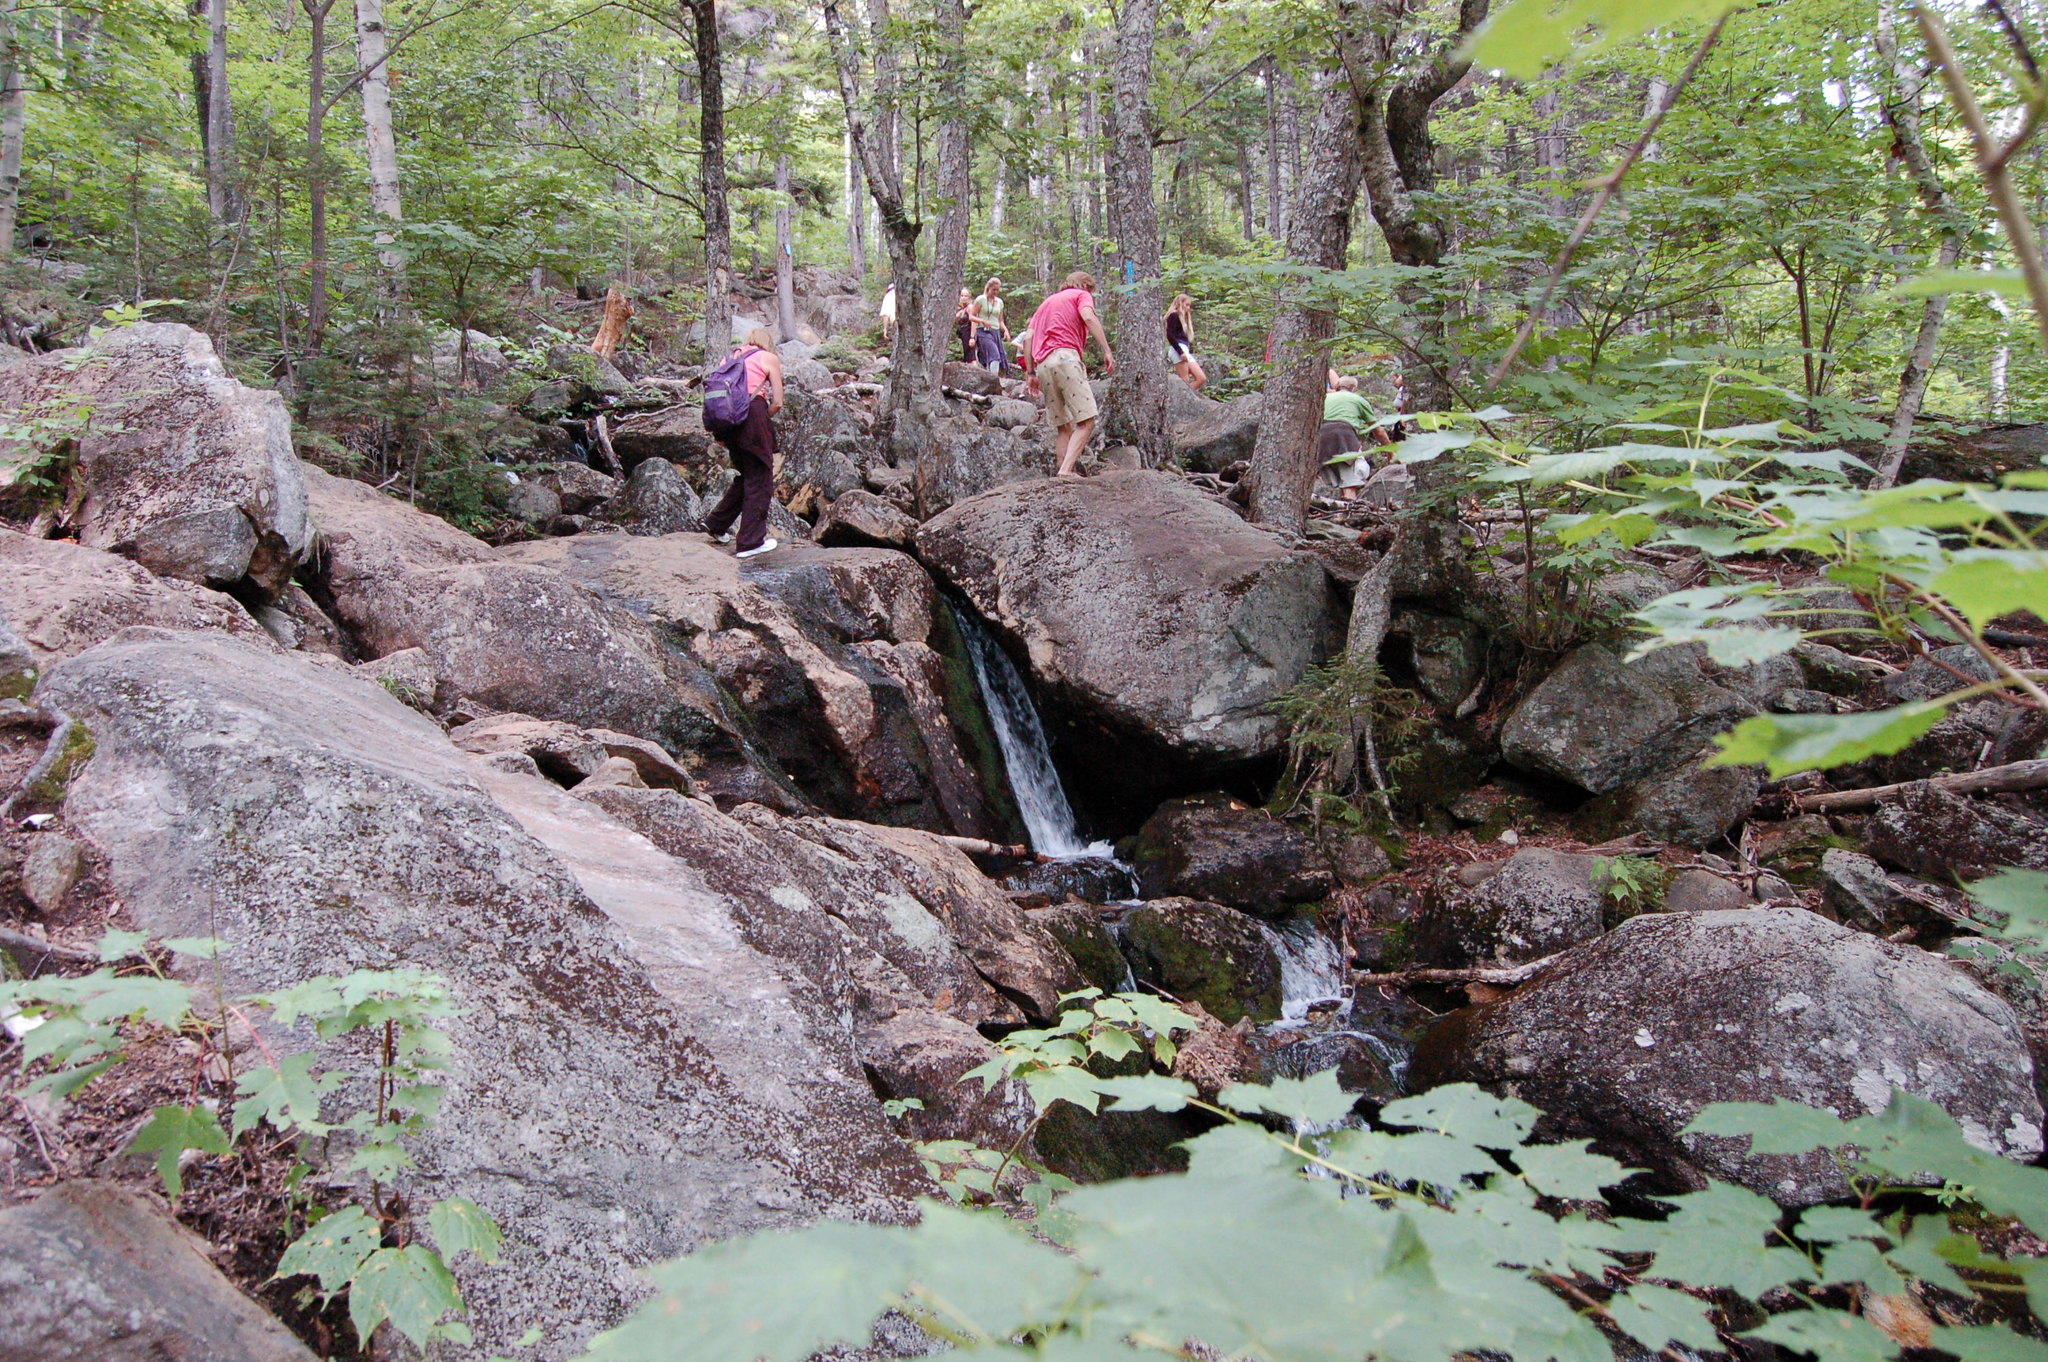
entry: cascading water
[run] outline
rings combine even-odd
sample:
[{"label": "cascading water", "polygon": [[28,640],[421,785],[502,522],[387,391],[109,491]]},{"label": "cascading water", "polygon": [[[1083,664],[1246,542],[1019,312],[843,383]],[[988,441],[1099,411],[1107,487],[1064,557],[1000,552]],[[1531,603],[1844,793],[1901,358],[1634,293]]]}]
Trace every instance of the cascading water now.
[{"label": "cascading water", "polygon": [[1106,857],[1112,853],[1108,843],[1085,843],[1054,764],[1037,710],[1014,663],[971,610],[955,610],[981,695],[1003,756],[1009,782],[1033,850],[1057,858]]}]

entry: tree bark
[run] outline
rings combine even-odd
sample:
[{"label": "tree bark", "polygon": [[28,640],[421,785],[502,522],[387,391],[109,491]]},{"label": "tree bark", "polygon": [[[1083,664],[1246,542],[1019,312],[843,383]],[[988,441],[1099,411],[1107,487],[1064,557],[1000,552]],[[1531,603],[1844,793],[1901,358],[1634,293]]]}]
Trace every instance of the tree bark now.
[{"label": "tree bark", "polygon": [[[1283,305],[1273,330],[1274,373],[1267,386],[1250,471],[1250,509],[1253,522],[1296,534],[1304,529],[1308,501],[1318,474],[1317,439],[1335,315],[1330,309],[1303,298]],[[1305,169],[1287,213],[1287,259],[1293,264],[1328,270],[1342,268],[1350,246],[1352,213],[1361,175],[1359,102],[1340,72],[1326,86],[1315,121]]]},{"label": "tree bark", "polygon": [[699,93],[700,189],[702,204],[706,301],[704,312],[706,364],[716,364],[732,343],[731,274],[731,237],[726,159],[722,65],[716,0],[690,0],[694,24]]},{"label": "tree bark", "polygon": [[778,155],[775,171],[775,186],[778,198],[775,219],[776,241],[776,297],[779,340],[784,342],[796,339],[797,323],[794,299],[792,213],[790,193],[791,168],[788,153]]},{"label": "tree bark", "polygon": [[1108,438],[1138,447],[1143,468],[1162,468],[1172,461],[1171,435],[1166,422],[1167,387],[1159,231],[1153,189],[1152,135],[1146,109],[1159,13],[1159,0],[1124,0],[1119,10],[1111,100],[1112,147],[1108,168],[1108,224],[1118,252],[1111,268],[1134,274],[1133,284],[1122,294],[1117,311],[1115,348],[1120,354],[1108,411]]},{"label": "tree bark", "polygon": [[[384,0],[355,0],[357,44],[372,210],[395,228],[403,219],[389,82],[387,40],[384,18]],[[375,237],[379,262],[384,274],[383,291],[387,299],[398,299],[405,295],[405,258],[393,231],[379,230]]]},{"label": "tree bark", "polygon": [[13,256],[18,225],[22,159],[26,120],[26,97],[23,54],[17,27],[19,20],[15,0],[0,0],[0,259]]},{"label": "tree bark", "polygon": [[630,320],[634,314],[634,308],[625,291],[615,286],[608,290],[604,304],[601,323],[597,337],[591,344],[591,350],[608,361],[614,357],[627,332]]},{"label": "tree bark", "polygon": [[1266,152],[1267,170],[1267,208],[1266,233],[1277,242],[1284,239],[1280,130],[1277,97],[1277,69],[1273,59],[1269,56],[1264,62]]},{"label": "tree bark", "polygon": [[845,154],[847,169],[846,212],[850,263],[857,281],[865,282],[867,271],[866,240],[864,226],[866,205],[859,162],[848,136],[845,141]]},{"label": "tree bark", "polygon": [[937,104],[936,169],[937,216],[934,224],[926,360],[929,371],[929,392],[937,392],[944,362],[956,352],[953,324],[955,301],[964,281],[968,237],[972,166],[965,77],[966,11],[964,0],[935,0],[934,7],[938,40],[936,63]]},{"label": "tree bark", "polygon": [[327,172],[324,149],[324,122],[327,106],[325,87],[325,25],[335,0],[299,0],[309,19],[308,116],[306,136],[309,274],[309,292],[305,347],[308,355],[317,354],[323,344],[328,314]]},{"label": "tree bark", "polygon": [[[822,0],[822,13],[840,89],[849,137],[861,163],[880,221],[897,297],[897,323],[890,381],[884,391],[881,415],[891,424],[905,412],[930,402],[932,371],[924,361],[925,307],[916,247],[923,225],[907,209],[895,138],[893,57],[878,45],[874,62],[877,96],[870,124],[870,107],[861,85],[861,56],[856,36],[842,19],[837,0]],[[877,45],[885,41],[887,12],[882,0],[873,0],[871,7]]]},{"label": "tree bark", "polygon": [[[1880,57],[1890,66],[1891,81],[1880,111],[1893,132],[1894,152],[1903,163],[1926,210],[1943,224],[1938,257],[1940,268],[1951,269],[1960,259],[1971,225],[1939,177],[1927,153],[1922,134],[1920,95],[1925,81],[1916,63],[1901,58],[1898,48],[1893,5],[1881,5],[1875,44]],[[1926,297],[1920,323],[1900,381],[1899,397],[1871,486],[1891,486],[1899,477],[1924,396],[1949,299],[1945,293]]]},{"label": "tree bark", "polygon": [[201,74],[204,98],[202,128],[209,214],[217,228],[240,222],[243,213],[236,177],[235,131],[228,78],[227,21],[226,0],[205,0],[204,15],[208,30],[207,52],[194,60]]}]

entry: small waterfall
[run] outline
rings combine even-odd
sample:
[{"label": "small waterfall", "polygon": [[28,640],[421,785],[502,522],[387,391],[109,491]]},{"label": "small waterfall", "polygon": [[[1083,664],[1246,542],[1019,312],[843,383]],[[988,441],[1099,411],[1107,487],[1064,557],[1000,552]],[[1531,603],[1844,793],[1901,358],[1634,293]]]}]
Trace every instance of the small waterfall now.
[{"label": "small waterfall", "polygon": [[1349,997],[1350,981],[1340,946],[1310,921],[1289,921],[1276,926],[1261,923],[1261,930],[1272,945],[1281,967],[1282,1022],[1306,1021],[1312,1003],[1337,1003]]},{"label": "small waterfall", "polygon": [[1111,855],[1109,844],[1084,842],[1054,764],[1037,710],[1014,663],[971,610],[955,610],[981,695],[1005,762],[1009,782],[1033,849],[1044,855],[1065,858]]}]

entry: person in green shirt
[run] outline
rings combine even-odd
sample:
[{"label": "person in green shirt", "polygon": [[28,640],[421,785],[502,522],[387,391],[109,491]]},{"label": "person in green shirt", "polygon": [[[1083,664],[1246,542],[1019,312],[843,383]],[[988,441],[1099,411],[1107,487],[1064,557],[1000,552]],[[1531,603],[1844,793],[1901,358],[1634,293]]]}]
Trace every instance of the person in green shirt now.
[{"label": "person in green shirt", "polygon": [[1360,381],[1353,375],[1337,375],[1333,389],[1326,394],[1318,440],[1318,455],[1326,480],[1337,487],[1340,500],[1354,501],[1370,470],[1370,462],[1362,453],[1366,439],[1382,444],[1390,442],[1384,430],[1375,424],[1380,418],[1366,397],[1358,391]]}]

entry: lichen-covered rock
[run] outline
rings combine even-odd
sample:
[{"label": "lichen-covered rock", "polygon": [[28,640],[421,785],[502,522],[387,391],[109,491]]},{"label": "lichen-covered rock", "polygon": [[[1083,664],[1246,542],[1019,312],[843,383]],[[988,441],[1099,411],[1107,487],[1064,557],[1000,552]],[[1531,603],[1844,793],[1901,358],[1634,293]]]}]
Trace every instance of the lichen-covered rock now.
[{"label": "lichen-covered rock", "polygon": [[1014,894],[1042,893],[1052,905],[1074,901],[1099,905],[1133,900],[1140,896],[1134,877],[1126,866],[1112,858],[1097,856],[1075,856],[1022,865],[999,876],[999,882]]},{"label": "lichen-covered rock", "polygon": [[619,480],[579,462],[562,462],[537,477],[539,482],[553,489],[560,499],[562,511],[569,514],[590,513],[619,493],[621,486]]},{"label": "lichen-covered rock", "polygon": [[1216,794],[1167,801],[1147,820],[1125,850],[1145,898],[1188,897],[1220,903],[1269,919],[1287,916],[1305,904],[1319,901],[1335,890],[1337,884],[1326,859],[1314,842],[1290,825],[1226,795]]},{"label": "lichen-covered rock", "polygon": [[1263,402],[1263,394],[1247,394],[1227,403],[1204,399],[1187,388],[1177,378],[1169,381],[1169,416],[1175,453],[1182,468],[1215,474],[1237,462],[1251,458],[1256,442]]},{"label": "lichen-covered rock", "polygon": [[971,394],[985,396],[996,396],[1002,394],[1000,376],[991,372],[977,363],[949,360],[942,366],[942,381],[946,386]]},{"label": "lichen-covered rock", "polygon": [[1870,854],[1890,866],[1942,882],[1982,878],[2002,867],[2048,869],[2048,822],[2021,808],[1992,799],[1975,799],[1926,784],[1915,784],[1887,800],[1865,826],[1864,835]]},{"label": "lichen-covered rock", "polygon": [[699,530],[706,508],[675,466],[662,458],[648,458],[637,462],[618,497],[601,509],[604,516],[625,525],[629,533],[637,535],[660,535]]},{"label": "lichen-covered rock", "polygon": [[0,1362],[54,1362],[58,1359],[90,1359],[94,1362],[154,1362],[172,1358],[209,1362],[313,1362],[313,1355],[274,1317],[246,1297],[210,1261],[206,1244],[160,1209],[112,1182],[75,1180],[48,1187],[31,1200],[0,1211]]},{"label": "lichen-covered rock", "polygon": [[930,429],[928,439],[920,443],[909,463],[914,473],[919,513],[927,516],[986,492],[1014,484],[1035,482],[1051,476],[1055,466],[1050,445],[1040,438],[1029,438],[1020,432],[982,424],[964,417],[938,421]]},{"label": "lichen-covered rock", "polygon": [[863,1061],[881,1097],[917,1100],[922,1106],[905,1112],[903,1122],[907,1135],[916,1140],[965,1140],[982,1147],[1006,1150],[1016,1147],[1033,1126],[1038,1110],[1021,1080],[1007,1079],[986,1090],[980,1080],[962,1081],[965,1075],[998,1057],[996,1046],[972,1027],[954,1017],[924,1009],[904,1009],[862,1030]]},{"label": "lichen-covered rock", "polygon": [[[268,595],[284,586],[311,544],[307,499],[284,402],[278,392],[247,388],[229,376],[205,334],[178,323],[147,323],[108,330],[83,349],[57,352],[0,367],[0,408],[21,416],[58,415],[83,404],[94,418],[79,439],[72,485],[84,494],[77,517],[79,544],[129,557],[157,575],[220,588],[246,582]],[[0,486],[26,447],[0,443]]]},{"label": "lichen-covered rock", "polygon": [[[35,654],[15,630],[4,608],[0,609],[0,700],[25,698],[32,689],[39,669]],[[6,603],[0,600],[0,607]]]},{"label": "lichen-covered rock", "polygon": [[46,914],[56,913],[85,872],[84,853],[76,842],[60,833],[45,831],[34,838],[20,868],[20,886],[23,894],[35,908]]},{"label": "lichen-covered rock", "polygon": [[[748,944],[741,905],[593,805],[540,780],[488,770],[375,685],[297,657],[220,636],[135,629],[48,670],[38,694],[92,726],[99,752],[72,786],[65,815],[106,854],[110,884],[137,926],[163,936],[216,935],[225,943],[217,968],[230,995],[277,988],[315,975],[403,965],[444,975],[456,999],[442,1113],[419,1148],[421,1186],[474,1199],[510,1228],[502,1268],[455,1262],[483,1350],[503,1350],[532,1318],[551,1320],[546,1357],[567,1357],[638,1297],[632,1269],[707,1241],[820,1216],[899,1219],[925,1181],[880,1115],[844,1022],[847,1001],[795,964]],[[814,914],[788,907],[785,930],[812,931]],[[305,1046],[312,1038],[274,1027],[271,1045]]]},{"label": "lichen-covered rock", "polygon": [[0,613],[11,619],[35,666],[43,666],[85,650],[129,626],[143,624],[172,628],[214,631],[268,641],[266,634],[236,598],[183,580],[156,577],[128,559],[69,541],[39,539],[0,527]]},{"label": "lichen-covered rock", "polygon": [[1247,1016],[1259,1021],[1279,1017],[1282,999],[1280,962],[1269,937],[1256,920],[1227,906],[1185,898],[1165,898],[1146,903],[1128,913],[1122,925],[1125,949],[1136,977],[1175,997],[1199,1003],[1226,1025]]},{"label": "lichen-covered rock", "polygon": [[1392,614],[1387,636],[1405,646],[1407,663],[1421,692],[1441,711],[1452,712],[1470,695],[1485,673],[1487,636],[1477,624],[1454,616],[1419,608],[1405,608]]},{"label": "lichen-covered rock", "polygon": [[817,542],[828,547],[883,547],[906,549],[912,545],[918,522],[892,503],[864,489],[854,487],[833,500],[816,528]]},{"label": "lichen-covered rock", "polygon": [[1451,968],[1484,963],[1514,964],[1538,959],[1602,934],[1608,901],[1593,877],[1598,857],[1527,847],[1501,862],[1464,866],[1450,884],[1431,894],[1407,934],[1416,959],[1429,966]]},{"label": "lichen-covered rock", "polygon": [[1741,911],[1642,915],[1573,950],[1503,1001],[1453,1014],[1430,1031],[1417,1052],[1409,1080],[1416,1090],[1447,1082],[1474,1081],[1535,1103],[1555,1134],[1594,1138],[1597,1148],[1655,1172],[1664,1186],[1693,1190],[1709,1176],[1742,1184],[1793,1207],[1840,1197],[1848,1191],[1839,1168],[1827,1154],[1751,1155],[1744,1140],[1681,1133],[1705,1105],[1721,1101],[1795,1101],[1848,1116],[1881,1111],[1897,1086],[1945,1107],[1978,1146],[2027,1162],[2042,1151],[2042,1115],[2026,1045],[2013,1011],[1948,960],[1840,926],[1801,908],[1762,906]]},{"label": "lichen-covered rock", "polygon": [[1598,839],[1638,832],[1663,843],[1701,848],[1720,840],[1754,808],[1762,790],[1762,773],[1759,767],[1711,765],[1701,757],[1631,782],[1598,798],[1581,813],[1580,822]]},{"label": "lichen-covered rock", "polygon": [[1108,993],[1122,991],[1132,982],[1130,967],[1104,923],[1100,912],[1094,905],[1083,902],[1070,902],[1044,908],[1027,910],[1029,919],[1046,930],[1064,947],[1075,962],[1087,984]]},{"label": "lichen-covered rock", "polygon": [[1788,675],[1774,688],[1756,678],[1711,665],[1697,647],[1665,648],[1632,662],[1624,661],[1626,645],[1598,641],[1577,649],[1512,710],[1501,732],[1502,755],[1522,769],[1567,780],[1598,795],[1679,765],[1703,748],[1711,737],[1758,711],[1763,701],[1793,682]]},{"label": "lichen-covered rock", "polygon": [[646,459],[660,459],[677,465],[691,485],[701,491],[708,473],[727,462],[724,450],[703,426],[701,402],[685,401],[653,411],[628,416],[611,429],[613,448],[629,473]]},{"label": "lichen-covered rock", "polygon": [[1044,479],[999,489],[957,505],[919,528],[918,551],[927,564],[970,602],[1027,667],[1056,745],[1087,753],[1086,768],[1073,773],[1145,811],[1194,779],[1232,775],[1279,755],[1284,729],[1271,704],[1336,646],[1340,612],[1319,561],[1238,517],[1171,473],[1109,472],[1089,479]]}]

